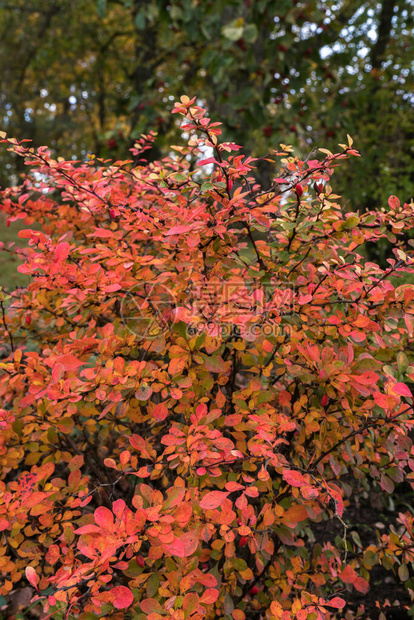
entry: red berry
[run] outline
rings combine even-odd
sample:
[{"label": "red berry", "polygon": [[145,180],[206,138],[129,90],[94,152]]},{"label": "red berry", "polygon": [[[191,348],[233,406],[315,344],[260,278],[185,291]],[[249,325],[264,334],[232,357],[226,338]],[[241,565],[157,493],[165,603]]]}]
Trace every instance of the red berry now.
[{"label": "red berry", "polygon": [[145,562],[144,559],[140,554],[136,559],[137,565],[142,568],[145,566]]},{"label": "red berry", "polygon": [[25,321],[27,325],[30,325],[31,323],[31,317],[30,315],[26,315],[25,317]]},{"label": "red berry", "polygon": [[260,589],[256,586],[253,586],[250,590],[250,594],[253,595],[254,595],[258,594],[259,590]]},{"label": "red berry", "polygon": [[326,394],[322,397],[321,402],[322,406],[324,407],[328,404],[329,400],[329,398]]},{"label": "red berry", "polygon": [[243,547],[247,545],[248,540],[246,536],[242,536],[239,541],[239,547]]},{"label": "red berry", "polygon": [[117,147],[117,143],[115,139],[110,139],[109,141],[108,139],[107,145],[109,149],[113,149]]},{"label": "red berry", "polygon": [[263,133],[265,137],[270,137],[272,133],[272,127],[269,125],[263,128]]},{"label": "red berry", "polygon": [[296,193],[298,197],[301,197],[303,194],[303,188],[301,184],[297,184],[295,188]]},{"label": "red berry", "polygon": [[114,219],[116,216],[115,210],[114,209],[110,209],[109,212],[111,218]]}]

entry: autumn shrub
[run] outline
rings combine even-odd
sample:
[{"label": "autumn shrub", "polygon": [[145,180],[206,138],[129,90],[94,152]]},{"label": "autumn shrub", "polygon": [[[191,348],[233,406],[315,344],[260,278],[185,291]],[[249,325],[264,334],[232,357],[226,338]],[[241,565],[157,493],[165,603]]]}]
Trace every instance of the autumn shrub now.
[{"label": "autumn shrub", "polygon": [[[13,139],[3,138],[11,151],[25,159],[30,171],[19,186],[2,190],[1,209],[11,219],[23,219],[28,228],[19,234],[28,242],[19,271],[32,277],[28,288],[1,295],[2,327],[1,396],[0,567],[2,578],[0,608],[7,608],[16,592],[31,584],[34,604],[54,618],[211,619],[326,620],[333,616],[354,617],[362,594],[368,593],[371,569],[389,570],[410,587],[414,545],[412,512],[396,512],[388,529],[372,533],[366,545],[356,531],[349,535],[349,516],[357,497],[374,489],[392,495],[396,483],[414,480],[412,395],[408,384],[414,377],[409,354],[414,332],[414,286],[398,282],[413,273],[412,248],[403,246],[403,232],[414,224],[414,204],[401,205],[395,196],[375,212],[346,212],[330,184],[334,170],[345,158],[358,156],[350,138],[335,154],[321,148],[302,161],[283,143],[267,157],[275,172],[270,188],[255,183],[254,161],[235,144],[220,142],[220,127],[186,96],[173,109],[184,118],[185,146],[172,146],[169,158],[147,165],[143,159],[155,136],[144,136],[132,149],[135,160],[74,162],[53,159],[47,148],[33,149]],[[383,270],[357,252],[365,242],[384,238],[392,242],[394,256]]]}]

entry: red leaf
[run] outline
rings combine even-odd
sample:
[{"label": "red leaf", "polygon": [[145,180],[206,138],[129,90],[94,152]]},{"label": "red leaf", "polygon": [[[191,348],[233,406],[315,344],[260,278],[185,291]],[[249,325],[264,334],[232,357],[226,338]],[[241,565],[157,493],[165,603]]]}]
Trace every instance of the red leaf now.
[{"label": "red leaf", "polygon": [[339,597],[334,597],[334,598],[330,600],[325,602],[324,605],[327,606],[333,607],[338,609],[342,609],[346,604],[345,600]]},{"label": "red leaf", "polygon": [[357,578],[357,574],[353,568],[349,565],[345,567],[345,569],[339,574],[340,578],[344,583],[353,584]]},{"label": "red leaf", "polygon": [[225,488],[230,492],[239,491],[237,490],[242,490],[245,488],[244,485],[242,485],[234,481],[230,481],[226,483]]},{"label": "red leaf", "polygon": [[5,518],[1,518],[0,521],[0,531],[3,531],[8,528],[10,524],[9,523]]},{"label": "red leaf", "polygon": [[377,383],[379,379],[379,375],[376,373],[372,371],[367,371],[359,375],[352,377],[359,383],[363,385],[372,385]]},{"label": "red leaf", "polygon": [[412,398],[413,396],[409,388],[403,383],[397,383],[391,386],[391,392],[399,395],[408,397]]},{"label": "red leaf", "polygon": [[186,532],[180,539],[183,544],[185,557],[189,557],[194,554],[197,549],[199,545],[199,539],[198,534],[194,531],[190,532]]},{"label": "red leaf", "polygon": [[160,422],[164,420],[168,415],[169,411],[165,404],[164,403],[160,403],[155,406],[153,410],[153,414],[154,418],[157,422]]},{"label": "red leaf", "polygon": [[392,408],[392,401],[396,399],[391,396],[388,396],[377,391],[374,395],[374,400],[376,404],[380,407],[385,410]]},{"label": "red leaf", "polygon": [[68,354],[69,355],[64,355],[59,357],[55,359],[55,362],[60,364],[64,366],[65,371],[68,371],[75,370],[80,366],[84,365],[84,362],[81,361],[77,359],[74,355]]},{"label": "red leaf", "polygon": [[108,285],[103,287],[104,291],[107,292],[114,292],[121,289],[123,287],[118,283],[113,283],[115,284]]},{"label": "red leaf", "polygon": [[178,235],[191,231],[194,227],[194,225],[179,225],[181,226],[176,226],[172,228],[165,233],[165,236]]},{"label": "red leaf", "polygon": [[211,491],[202,498],[200,502],[200,508],[205,509],[214,509],[220,506],[230,493],[226,492],[216,491]]},{"label": "red leaf", "polygon": [[200,166],[213,163],[218,163],[214,157],[212,157],[205,159],[198,162],[197,161],[197,166]]},{"label": "red leaf", "polygon": [[283,477],[287,483],[291,486],[296,487],[300,487],[307,484],[303,476],[300,472],[293,470],[284,470],[283,473]]},{"label": "red leaf", "polygon": [[109,591],[112,596],[112,602],[114,606],[118,609],[124,609],[132,605],[134,598],[133,594],[130,589],[124,586],[116,586]]},{"label": "red leaf", "polygon": [[397,196],[393,195],[391,195],[388,200],[388,202],[389,206],[393,209],[398,209],[400,206],[400,202]]},{"label": "red leaf", "polygon": [[353,584],[356,590],[364,594],[366,594],[369,590],[369,584],[365,579],[361,577],[357,577]]},{"label": "red leaf", "polygon": [[101,506],[96,509],[94,514],[94,518],[97,525],[103,529],[113,532],[114,528],[114,521],[113,514],[108,508]]},{"label": "red leaf", "polygon": [[29,582],[36,590],[38,589],[37,585],[39,582],[39,578],[35,570],[32,566],[27,566],[25,570],[26,577]]},{"label": "red leaf", "polygon": [[176,538],[170,543],[163,543],[162,546],[164,550],[168,553],[173,556],[182,558],[187,557],[185,549],[184,544],[180,538]]},{"label": "red leaf", "polygon": [[68,256],[70,252],[70,244],[67,242],[61,242],[55,249],[55,255],[58,260],[65,260]]},{"label": "red leaf", "polygon": [[100,532],[100,528],[96,525],[92,524],[87,524],[89,525],[82,526],[79,528],[75,530],[75,533],[80,535]]},{"label": "red leaf", "polygon": [[313,298],[311,294],[305,294],[307,295],[302,295],[299,299],[299,305],[304,305],[312,301]]}]

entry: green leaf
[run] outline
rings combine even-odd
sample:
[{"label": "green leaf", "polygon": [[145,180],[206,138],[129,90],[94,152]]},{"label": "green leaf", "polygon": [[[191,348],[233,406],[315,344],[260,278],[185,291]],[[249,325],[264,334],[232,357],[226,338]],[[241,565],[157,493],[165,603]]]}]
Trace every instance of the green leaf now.
[{"label": "green leaf", "polygon": [[243,26],[237,27],[230,25],[222,27],[222,33],[224,37],[231,41],[236,41],[242,38],[243,36],[244,30]]},{"label": "green leaf", "polygon": [[358,533],[355,530],[351,532],[351,537],[356,545],[360,548],[362,548],[362,544]]},{"label": "green leaf", "polygon": [[205,191],[212,190],[214,189],[214,185],[210,182],[205,182],[207,183],[203,183],[201,187],[201,191]]},{"label": "green leaf", "polygon": [[401,564],[398,570],[398,572],[399,578],[404,582],[408,580],[409,578],[409,572],[408,568],[406,564]]},{"label": "green leaf", "polygon": [[155,571],[148,580],[146,586],[146,592],[148,597],[150,598],[154,598],[158,591],[159,585],[159,579],[158,575]]},{"label": "green leaf", "polygon": [[210,41],[211,40],[211,36],[208,30],[203,23],[202,25],[201,23],[200,29],[206,39],[206,40]]},{"label": "green leaf", "polygon": [[244,27],[243,36],[246,42],[251,44],[255,42],[257,38],[258,34],[258,30],[255,24],[249,24]]},{"label": "green leaf", "polygon": [[142,12],[138,12],[135,18],[135,25],[138,30],[144,30],[146,25],[146,17],[144,13]]},{"label": "green leaf", "polygon": [[241,572],[247,569],[247,565],[246,561],[241,558],[233,557],[231,561],[234,568],[236,570],[240,572]]},{"label": "green leaf", "polygon": [[397,364],[398,372],[402,375],[407,370],[409,363],[409,361],[407,357],[403,352],[399,352],[397,355]]},{"label": "green leaf", "polygon": [[345,228],[350,230],[356,227],[360,222],[360,218],[356,216],[351,216],[347,218],[344,224],[344,226]]},{"label": "green leaf", "polygon": [[97,0],[97,10],[99,17],[103,19],[105,17],[107,9],[107,0]]},{"label": "green leaf", "polygon": [[181,594],[180,596],[177,596],[175,601],[174,602],[174,609],[179,609],[181,608],[183,604],[184,598]]},{"label": "green leaf", "polygon": [[176,21],[183,18],[183,12],[181,8],[176,5],[172,5],[170,11],[170,13],[172,20]]}]

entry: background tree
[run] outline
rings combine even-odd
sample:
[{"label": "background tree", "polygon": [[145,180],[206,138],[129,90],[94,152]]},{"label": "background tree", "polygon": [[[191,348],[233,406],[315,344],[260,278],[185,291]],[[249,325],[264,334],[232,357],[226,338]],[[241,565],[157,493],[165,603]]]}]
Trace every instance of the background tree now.
[{"label": "background tree", "polygon": [[[413,118],[412,41],[414,4],[412,0],[372,0],[356,3],[352,0],[251,0],[145,0],[20,0],[0,3],[2,89],[0,107],[3,128],[11,135],[32,138],[36,145],[48,144],[65,157],[84,158],[87,152],[110,158],[124,157],[136,137],[152,128],[158,131],[159,138],[150,158],[164,154],[178,129],[169,115],[170,102],[184,92],[195,93],[214,115],[223,119],[225,136],[260,154],[282,142],[292,142],[305,154],[310,147],[328,143],[333,150],[347,133],[358,138],[364,162],[356,173],[345,167],[338,176],[338,190],[347,195],[350,209],[366,209],[385,202],[391,191],[411,200],[413,175],[410,169],[414,137]],[[10,184],[9,176],[20,164],[2,161],[2,185]],[[263,163],[260,169],[261,181],[269,181],[269,172]]]}]

